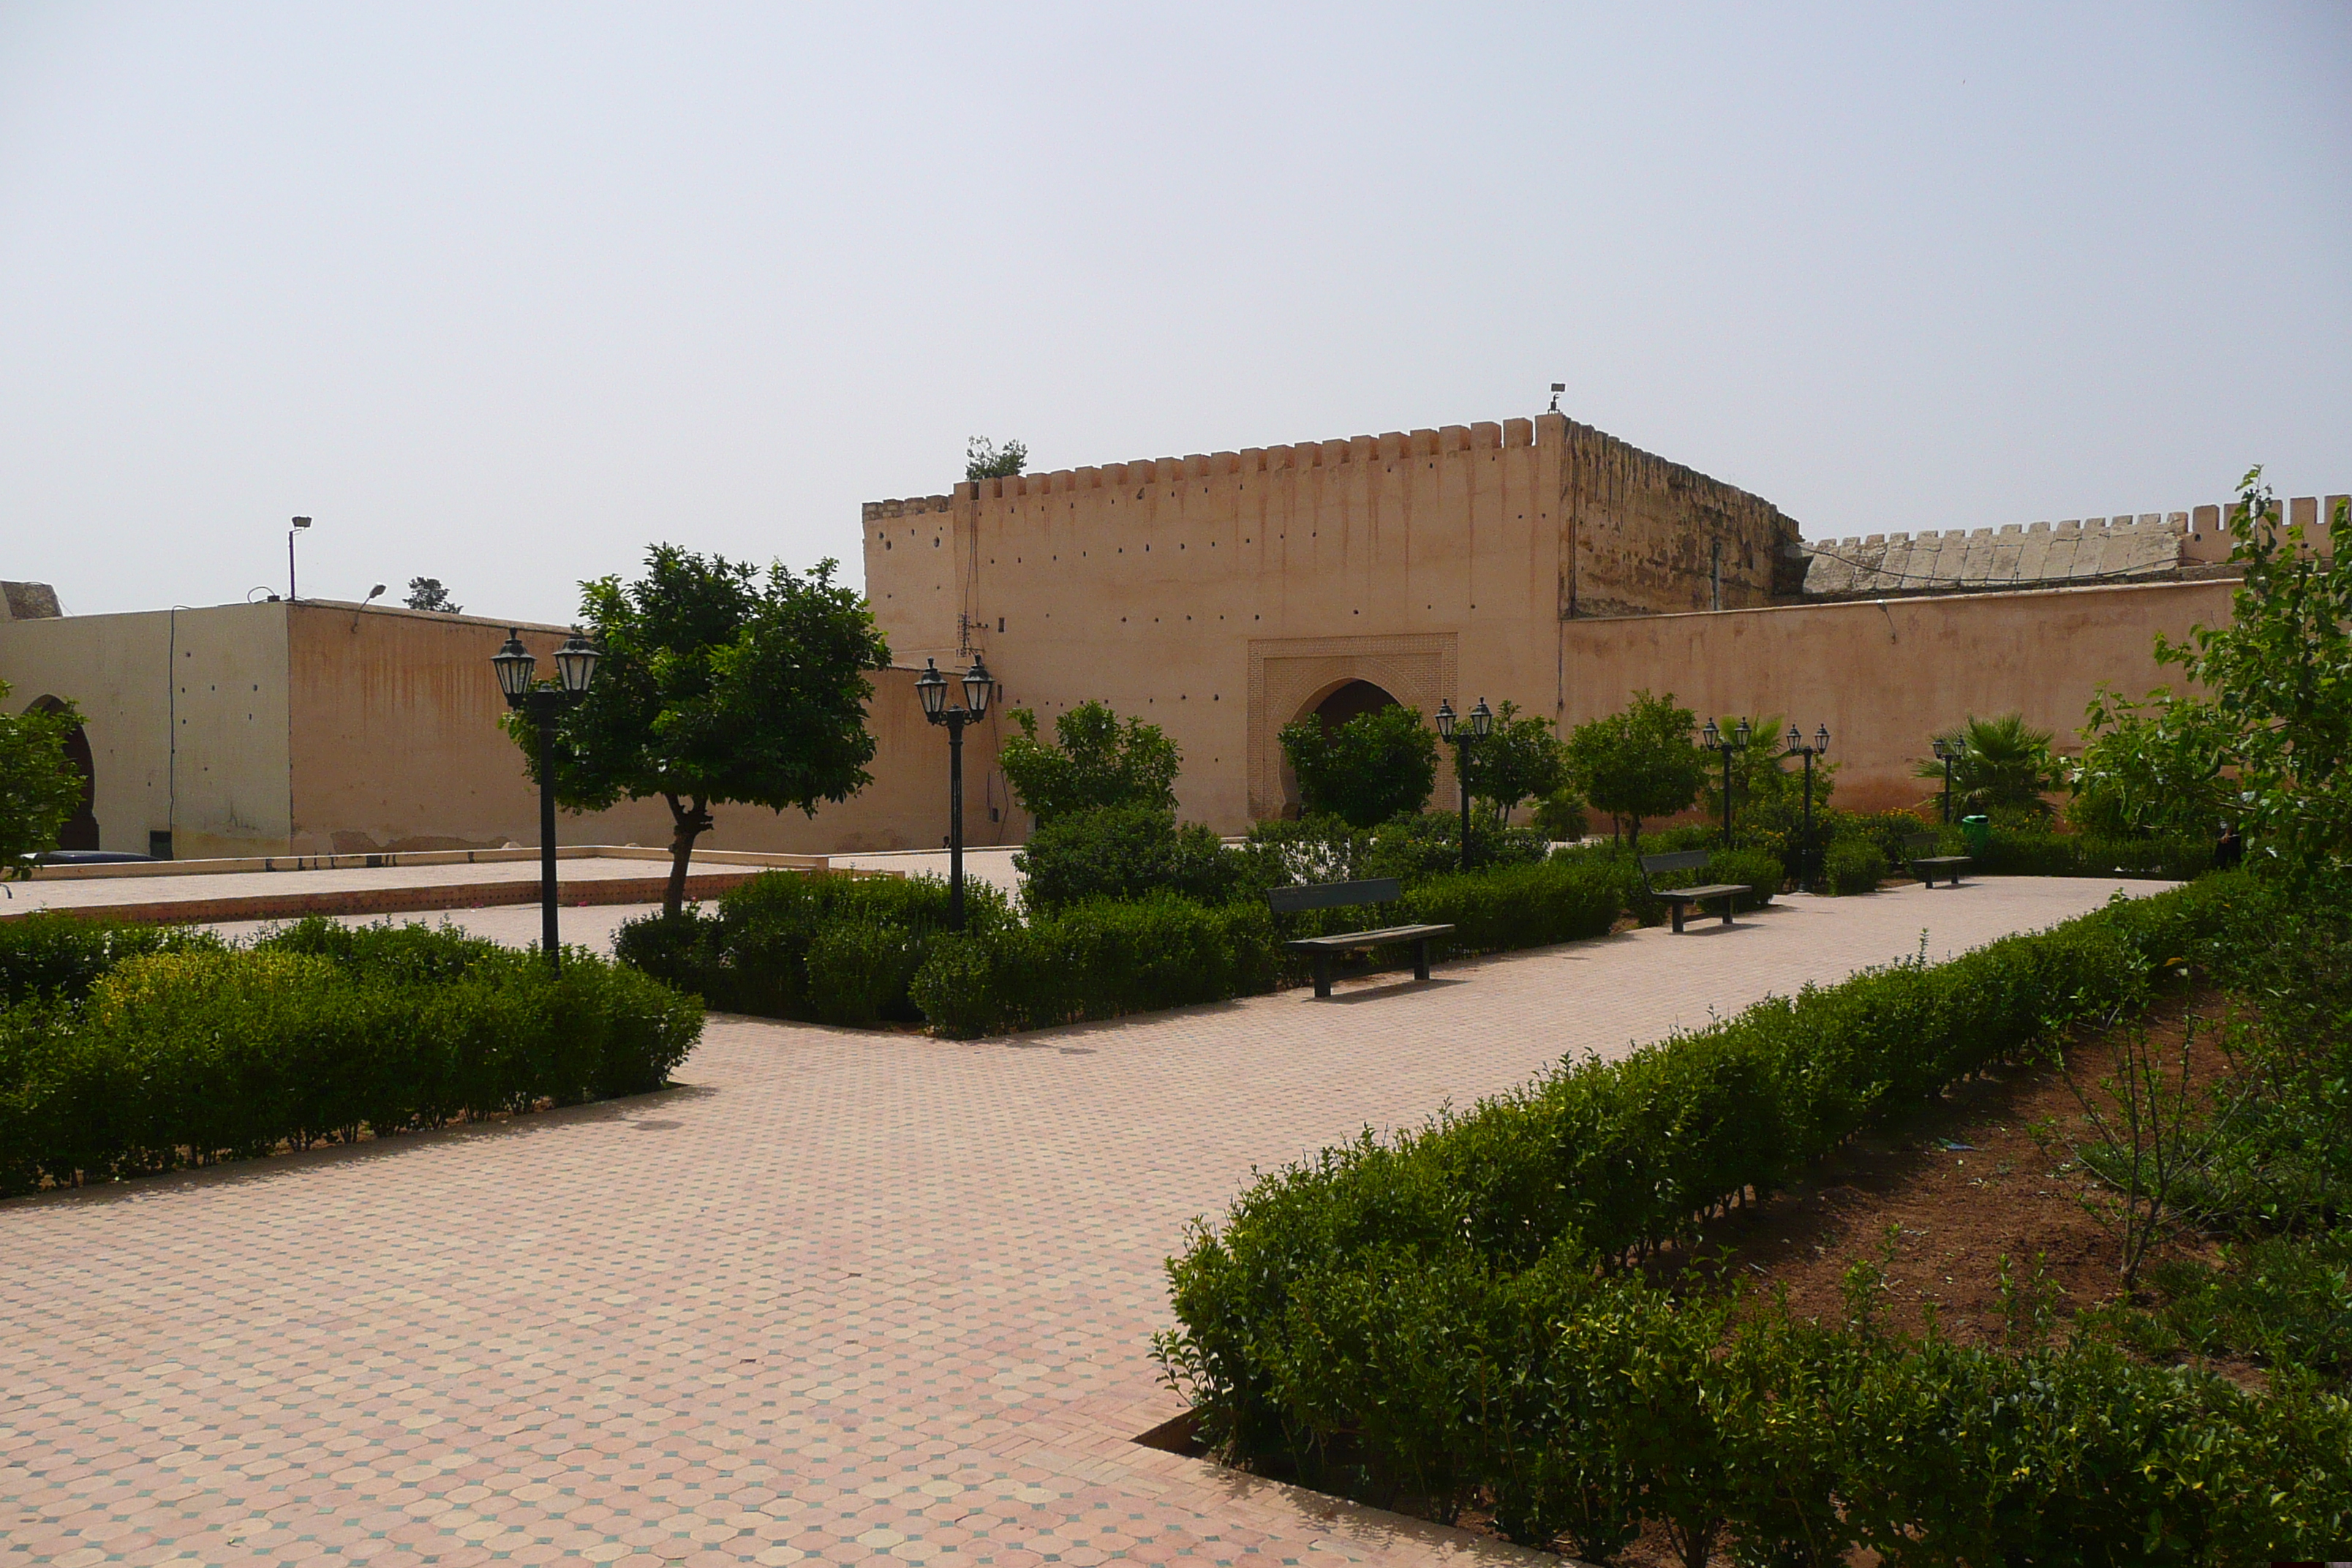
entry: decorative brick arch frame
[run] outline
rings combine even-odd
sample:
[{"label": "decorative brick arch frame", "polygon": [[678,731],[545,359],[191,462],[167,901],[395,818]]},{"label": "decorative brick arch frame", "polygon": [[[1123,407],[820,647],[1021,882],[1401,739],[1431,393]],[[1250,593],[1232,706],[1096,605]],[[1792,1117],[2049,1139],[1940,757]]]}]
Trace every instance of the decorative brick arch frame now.
[{"label": "decorative brick arch frame", "polygon": [[[1442,699],[1454,697],[1458,676],[1458,637],[1453,633],[1251,640],[1248,659],[1246,766],[1250,816],[1256,820],[1279,815],[1285,806],[1284,763],[1278,731],[1346,682],[1359,679],[1379,687],[1404,704],[1429,717]],[[1450,763],[1441,763],[1440,795],[1450,779]]]}]

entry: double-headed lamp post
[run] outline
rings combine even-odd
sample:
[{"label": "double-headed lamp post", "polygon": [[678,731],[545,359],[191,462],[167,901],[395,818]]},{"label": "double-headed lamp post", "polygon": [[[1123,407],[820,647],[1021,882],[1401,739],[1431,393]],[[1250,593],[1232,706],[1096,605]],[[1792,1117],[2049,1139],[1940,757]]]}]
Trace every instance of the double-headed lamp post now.
[{"label": "double-headed lamp post", "polygon": [[1733,832],[1732,775],[1735,752],[1744,751],[1749,744],[1751,731],[1748,721],[1743,717],[1737,723],[1733,731],[1727,735],[1721,731],[1712,718],[1707,720],[1702,730],[1702,743],[1706,750],[1720,752],[1723,761],[1724,777],[1722,794],[1723,847],[1727,849],[1732,847]]},{"label": "double-headed lamp post", "polygon": [[1454,744],[1456,751],[1456,770],[1462,824],[1460,868],[1469,870],[1472,859],[1470,749],[1473,742],[1486,738],[1491,732],[1494,715],[1482,697],[1466,716],[1468,727],[1465,728],[1446,700],[1442,700],[1434,720],[1441,739]]},{"label": "double-headed lamp post", "polygon": [[1825,724],[1819,726],[1811,742],[1807,742],[1799,727],[1792,723],[1786,738],[1787,749],[1782,755],[1802,756],[1804,764],[1803,829],[1801,855],[1801,882],[1809,889],[1812,880],[1813,842],[1812,820],[1814,761],[1829,750],[1830,739]]},{"label": "double-headed lamp post", "polygon": [[961,774],[962,735],[966,724],[977,722],[985,715],[994,679],[977,655],[972,665],[961,679],[965,701],[960,708],[947,705],[949,682],[931,659],[915,684],[927,721],[946,726],[949,732],[950,753],[950,861],[949,929],[964,929],[963,822]]},{"label": "double-headed lamp post", "polygon": [[1943,764],[1944,781],[1941,805],[1941,818],[1943,825],[1949,826],[1951,819],[1951,793],[1953,763],[1962,754],[1964,748],[1958,741],[1938,735],[1932,738],[1931,743],[1933,753]]},{"label": "double-headed lamp post", "polygon": [[501,689],[510,709],[529,714],[537,727],[541,831],[542,952],[551,968],[560,967],[557,892],[555,811],[552,746],[555,725],[562,713],[577,704],[590,685],[601,653],[576,630],[554,655],[559,679],[545,685],[534,684],[535,659],[511,627],[509,638],[492,660]]}]

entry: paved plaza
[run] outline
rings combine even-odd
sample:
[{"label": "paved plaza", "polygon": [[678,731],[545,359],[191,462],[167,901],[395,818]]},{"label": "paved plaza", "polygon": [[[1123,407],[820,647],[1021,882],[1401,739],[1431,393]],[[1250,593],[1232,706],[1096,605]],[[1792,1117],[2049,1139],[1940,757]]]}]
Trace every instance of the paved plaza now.
[{"label": "paved plaza", "polygon": [[1244,1477],[1131,1441],[1181,1408],[1155,1379],[1148,1337],[1168,1323],[1160,1264],[1193,1216],[1220,1211],[1252,1170],[1514,1085],[1565,1052],[1613,1054],[1778,992],[1927,949],[1933,958],[2094,908],[2116,884],[2091,879],[2008,879],[1838,900],[1791,898],[1734,926],[1653,931],[1442,968],[1430,983],[1356,983],[1319,1004],[1305,991],[972,1044],[718,1016],[671,1091],[500,1123],[0,1205],[0,1564],[587,1562],[775,1564],[894,1558],[946,1568],[1107,1562],[1511,1562],[1532,1555]]}]

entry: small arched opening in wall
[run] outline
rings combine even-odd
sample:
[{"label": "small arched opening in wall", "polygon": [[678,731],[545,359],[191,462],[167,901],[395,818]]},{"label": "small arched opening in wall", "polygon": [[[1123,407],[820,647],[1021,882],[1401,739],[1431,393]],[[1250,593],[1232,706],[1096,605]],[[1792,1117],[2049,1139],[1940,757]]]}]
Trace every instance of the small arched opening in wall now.
[{"label": "small arched opening in wall", "polygon": [[[1318,719],[1326,733],[1365,713],[1400,705],[1397,699],[1384,688],[1362,679],[1347,679],[1327,686],[1302,704],[1294,720]],[[1285,756],[1280,770],[1284,816],[1292,819],[1300,816],[1304,805],[1295,772]]]},{"label": "small arched opening in wall", "polygon": [[[83,727],[77,723],[67,731],[64,754],[81,779],[81,793],[77,810],[61,829],[58,847],[69,850],[96,850],[100,848],[99,826],[94,815],[95,788],[94,756]],[[44,695],[28,706],[26,712],[58,712],[68,706],[55,696]]]}]

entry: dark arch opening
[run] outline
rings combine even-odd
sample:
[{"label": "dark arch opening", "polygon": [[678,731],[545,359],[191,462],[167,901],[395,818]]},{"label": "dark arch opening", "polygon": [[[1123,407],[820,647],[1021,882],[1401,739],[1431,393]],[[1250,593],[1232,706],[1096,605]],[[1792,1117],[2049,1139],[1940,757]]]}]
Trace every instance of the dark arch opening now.
[{"label": "dark arch opening", "polygon": [[1349,681],[1328,695],[1314,711],[1327,733],[1361,715],[1398,705],[1396,700],[1386,690],[1370,682],[1359,679]]},{"label": "dark arch opening", "polygon": [[[60,830],[58,847],[69,850],[96,850],[100,848],[99,826],[94,815],[95,785],[93,752],[82,725],[76,723],[67,732],[64,750],[67,760],[80,776],[81,791],[78,809]],[[63,710],[67,705],[53,696],[44,696],[32,703],[26,711],[55,712]]]}]

